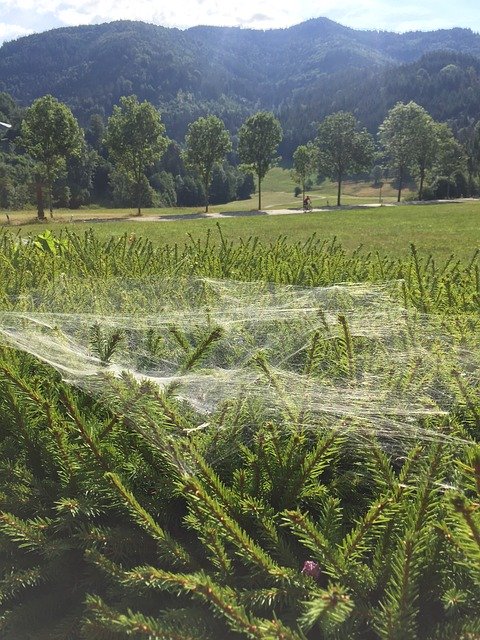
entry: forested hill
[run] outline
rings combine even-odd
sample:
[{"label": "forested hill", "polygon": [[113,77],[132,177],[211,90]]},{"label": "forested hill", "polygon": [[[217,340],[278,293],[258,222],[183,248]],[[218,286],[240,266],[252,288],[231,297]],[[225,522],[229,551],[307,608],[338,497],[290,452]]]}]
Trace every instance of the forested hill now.
[{"label": "forested hill", "polygon": [[365,125],[374,130],[394,101],[413,99],[430,110],[442,103],[443,113],[434,116],[464,123],[473,112],[480,113],[479,80],[480,36],[467,29],[458,29],[400,34],[349,29],[322,17],[285,29],[259,31],[236,28],[196,27],[184,31],[136,22],[122,21],[99,25],[63,28],[29,36],[4,44],[0,49],[0,90],[8,93],[23,106],[48,92],[69,104],[85,126],[93,113],[108,115],[121,96],[132,92],[162,108],[168,132],[173,138],[181,139],[189,122],[208,111],[221,116],[231,130],[236,129],[248,113],[261,107],[278,112],[286,132],[284,152],[311,135],[312,122],[339,108],[354,110]]}]

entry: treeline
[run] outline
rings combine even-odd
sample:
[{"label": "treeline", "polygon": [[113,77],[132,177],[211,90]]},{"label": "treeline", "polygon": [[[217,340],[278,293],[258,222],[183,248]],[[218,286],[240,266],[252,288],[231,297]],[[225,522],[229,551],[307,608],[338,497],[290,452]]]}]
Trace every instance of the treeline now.
[{"label": "treeline", "polygon": [[418,200],[477,195],[479,191],[480,153],[480,122],[461,130],[462,140],[457,139],[447,124],[438,122],[422,107],[411,100],[408,104],[399,102],[389,110],[378,130],[376,140],[351,112],[339,111],[326,117],[318,126],[316,139],[297,148],[293,157],[294,175],[297,182],[305,189],[305,181],[314,171],[337,182],[337,205],[341,204],[341,190],[343,181],[348,177],[371,177],[378,187],[386,177],[395,181],[398,192],[397,200],[401,201],[402,191],[407,182],[415,182],[418,190],[417,196]]},{"label": "treeline", "polygon": [[[260,209],[262,179],[279,158],[278,151],[284,135],[280,122],[272,112],[260,111],[246,118],[232,138],[223,120],[212,114],[189,123],[182,146],[169,139],[159,111],[148,101],[139,102],[135,95],[122,97],[107,122],[97,115],[91,118],[89,127],[83,130],[68,107],[49,95],[38,99],[26,110],[20,109],[9,95],[0,94],[0,117],[14,124],[6,135],[6,147],[0,157],[0,207],[8,209],[21,209],[36,201],[39,219],[44,217],[44,208],[67,207],[74,209],[92,202],[115,207],[136,207],[139,215],[143,207],[206,206],[249,198],[257,185]],[[418,200],[478,195],[480,188],[480,123],[473,121],[455,133],[448,124],[438,122],[420,105],[412,101],[399,102],[390,109],[374,137],[351,112],[341,110],[325,117],[317,127],[315,138],[293,152],[293,178],[303,191],[312,177],[332,179],[338,183],[337,205],[341,204],[342,183],[348,177],[371,178],[378,187],[385,178],[396,183],[399,202],[405,184],[415,182],[418,188]]]},{"label": "treeline", "polygon": [[[0,157],[0,207],[4,209],[22,209],[37,204],[39,217],[43,217],[44,205],[49,208],[68,207],[75,209],[93,203],[105,206],[122,207],[138,206],[149,207],[196,206],[204,204],[206,199],[205,184],[196,168],[188,164],[184,149],[176,142],[167,138],[158,111],[148,102],[138,103],[137,97],[122,98],[118,106],[107,123],[98,115],[93,116],[88,127],[82,129],[68,107],[51,96],[46,96],[37,100],[27,109],[21,109],[8,94],[0,94],[0,119],[12,123],[12,128],[3,135]],[[251,174],[240,171],[235,154],[227,153],[212,164],[209,186],[209,203],[219,204],[250,197],[256,188]],[[108,136],[114,123],[116,110],[125,111],[125,118],[122,144],[130,147],[134,157],[145,156],[143,167],[135,166],[125,157],[116,154]],[[146,159],[145,146],[157,123],[162,142]],[[134,120],[143,113],[149,113],[149,123]],[[143,138],[136,130],[143,127]],[[54,149],[51,144],[51,139],[57,142]]]}]

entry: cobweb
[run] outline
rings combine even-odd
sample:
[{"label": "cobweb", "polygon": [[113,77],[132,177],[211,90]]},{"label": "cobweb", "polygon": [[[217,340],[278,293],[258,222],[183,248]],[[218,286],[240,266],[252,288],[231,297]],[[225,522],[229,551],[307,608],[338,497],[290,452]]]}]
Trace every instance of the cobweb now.
[{"label": "cobweb", "polygon": [[253,406],[261,420],[272,419],[313,429],[348,426],[352,434],[364,438],[373,432],[392,439],[450,437],[444,427],[455,404],[459,401],[456,380],[460,377],[466,386],[477,389],[479,377],[479,347],[467,325],[463,330],[460,323],[406,309],[399,301],[399,283],[371,284],[341,284],[329,287],[301,287],[258,282],[223,281],[205,278],[177,279],[173,278],[148,281],[58,281],[48,289],[10,298],[0,313],[0,342],[26,352],[55,368],[66,381],[106,399],[110,391],[121,392],[119,382],[127,378],[187,405],[199,426],[210,425],[209,419],[238,397]]}]

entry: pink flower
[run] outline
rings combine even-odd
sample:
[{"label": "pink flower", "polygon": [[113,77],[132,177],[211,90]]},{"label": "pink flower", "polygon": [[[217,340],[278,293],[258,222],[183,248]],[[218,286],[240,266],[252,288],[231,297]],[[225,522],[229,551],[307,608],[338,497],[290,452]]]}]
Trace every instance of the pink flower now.
[{"label": "pink flower", "polygon": [[304,564],[301,573],[309,576],[317,580],[320,576],[320,567],[317,562],[310,560],[304,561]]}]

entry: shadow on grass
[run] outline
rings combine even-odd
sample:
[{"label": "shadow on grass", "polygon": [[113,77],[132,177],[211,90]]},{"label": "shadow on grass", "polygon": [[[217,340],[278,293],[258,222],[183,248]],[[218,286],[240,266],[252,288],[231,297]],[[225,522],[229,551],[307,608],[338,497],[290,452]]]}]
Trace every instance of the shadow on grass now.
[{"label": "shadow on grass", "polygon": [[246,210],[242,211],[227,211],[219,212],[219,215],[226,217],[233,217],[256,216],[264,216],[269,214],[266,211],[260,210],[249,210],[251,211]]}]

